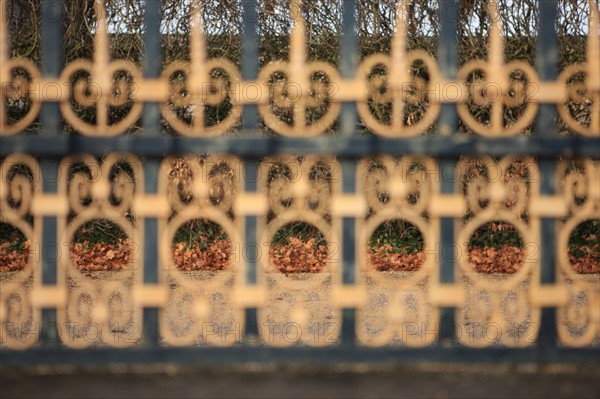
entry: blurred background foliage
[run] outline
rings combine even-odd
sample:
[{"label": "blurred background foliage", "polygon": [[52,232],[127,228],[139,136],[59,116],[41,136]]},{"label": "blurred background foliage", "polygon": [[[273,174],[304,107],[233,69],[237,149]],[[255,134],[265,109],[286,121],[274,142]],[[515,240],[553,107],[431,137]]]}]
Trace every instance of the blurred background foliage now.
[{"label": "blurred background foliage", "polygon": [[[201,0],[204,31],[209,57],[224,57],[239,65],[241,61],[241,49],[244,21],[243,0]],[[307,26],[306,39],[309,60],[321,60],[335,65],[339,64],[342,23],[342,0],[303,0],[302,11]],[[107,0],[106,4],[109,25],[112,59],[127,59],[141,66],[144,58],[144,10],[146,2],[159,0]],[[535,64],[538,21],[538,0],[496,0],[505,33],[505,56],[507,61],[521,60]],[[259,47],[259,64],[263,66],[270,61],[287,59],[289,51],[289,38],[293,24],[289,0],[256,0],[256,14],[247,17],[257,19]],[[355,24],[358,35],[358,52],[361,58],[377,52],[389,53],[392,35],[396,29],[395,13],[398,0],[356,0]],[[41,21],[43,2],[39,0],[7,0],[7,11],[11,56],[26,56],[39,65],[41,56]],[[558,70],[575,63],[584,61],[586,56],[586,41],[590,11],[588,0],[559,0],[559,19],[557,25],[559,40]],[[96,23],[94,0],[73,0],[64,2],[64,36],[62,50],[64,63],[80,58],[92,59],[93,55],[93,40]],[[458,34],[459,38],[459,65],[475,59],[487,58],[490,20],[487,9],[488,0],[459,0]],[[162,59],[164,66],[176,60],[189,60],[190,0],[161,0]],[[407,46],[411,49],[421,49],[436,57],[440,27],[440,14],[447,11],[440,10],[438,0],[410,0],[406,17],[408,28]],[[389,120],[390,105],[380,104],[372,110],[379,120]],[[584,123],[589,117],[589,107],[578,111],[577,104],[569,104],[576,117]],[[522,107],[505,111],[506,124],[513,123],[522,111]],[[411,65],[414,74],[427,80],[428,73],[421,63]],[[490,110],[473,107],[473,111],[479,120],[486,121]],[[219,123],[218,113],[206,112],[207,125]],[[115,109],[111,118],[117,120],[129,109]],[[415,116],[421,115],[426,104],[421,104],[414,110]],[[567,133],[566,126],[559,120],[558,131]],[[94,116],[81,111],[81,116],[93,122]],[[471,133],[462,122],[458,130],[463,133]],[[435,134],[437,128],[434,123],[426,133]],[[523,130],[523,134],[531,133],[533,125]],[[333,133],[338,127],[334,124],[327,133]],[[132,126],[131,132],[139,130],[140,126]],[[363,125],[361,131],[368,132]]]},{"label": "blurred background foliage", "polygon": [[[244,18],[242,0],[202,0],[204,29],[210,57],[227,57],[235,63],[240,63],[240,49]],[[307,25],[308,58],[337,64],[339,60],[342,19],[342,0],[304,0],[302,9]],[[128,59],[140,65],[143,61],[144,3],[151,0],[108,0],[106,4],[108,13],[112,55],[113,59]],[[507,60],[524,60],[534,63],[538,20],[538,0],[498,0],[498,6],[507,39],[505,53]],[[359,50],[362,57],[377,52],[389,52],[391,36],[395,29],[395,11],[397,0],[357,0],[356,26],[359,37]],[[256,5],[262,66],[270,60],[286,59],[292,23],[288,0],[257,0]],[[12,56],[25,56],[40,64],[41,18],[42,0],[8,0],[6,5]],[[560,0],[558,26],[560,52],[559,56],[560,68],[585,60],[585,41],[588,28],[589,7],[588,0]],[[96,24],[93,0],[64,1],[64,25],[63,58],[66,63],[78,58],[93,58],[93,37]],[[485,0],[460,0],[459,34],[460,42],[460,62],[487,57],[487,39],[490,23]],[[162,0],[163,60],[165,64],[182,59],[189,59],[188,45],[190,0]],[[422,49],[435,56],[440,26],[438,0],[411,0],[408,6],[408,47]]]}]

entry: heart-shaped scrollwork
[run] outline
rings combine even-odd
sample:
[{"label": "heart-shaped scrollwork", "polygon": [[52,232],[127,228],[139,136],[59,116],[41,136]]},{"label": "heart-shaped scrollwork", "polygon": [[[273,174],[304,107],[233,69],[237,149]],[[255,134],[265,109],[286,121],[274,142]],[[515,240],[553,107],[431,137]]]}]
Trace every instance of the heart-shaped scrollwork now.
[{"label": "heart-shaped scrollwork", "polygon": [[99,72],[92,62],[85,60],[77,60],[66,66],[62,73],[61,78],[64,87],[70,87],[68,99],[61,102],[60,107],[67,122],[77,131],[84,135],[99,136],[115,136],[131,128],[141,115],[142,103],[132,99],[136,89],[136,81],[141,81],[141,74],[133,63],[121,60],[109,63],[106,70]]},{"label": "heart-shaped scrollwork", "polygon": [[587,64],[576,64],[568,67],[562,72],[559,78],[560,84],[566,86],[568,91],[568,98],[567,102],[558,106],[558,111],[561,118],[566,124],[568,128],[574,132],[587,136],[600,136],[600,91],[592,89],[589,84],[591,69]]},{"label": "heart-shaped scrollwork", "polygon": [[504,75],[498,76],[493,74],[492,65],[479,60],[467,63],[460,71],[458,77],[468,88],[468,100],[457,105],[458,112],[462,120],[471,131],[486,136],[499,136],[516,135],[525,131],[532,124],[538,109],[538,103],[530,100],[535,93],[538,80],[536,72],[530,65],[518,61],[507,64],[501,70]]},{"label": "heart-shaped scrollwork", "polygon": [[170,88],[170,96],[168,101],[161,104],[161,111],[168,124],[179,134],[187,135],[215,136],[224,134],[234,126],[239,121],[242,109],[234,95],[239,86],[240,78],[237,68],[229,61],[225,59],[212,59],[204,63],[204,70],[208,75],[201,77],[201,86],[198,87],[191,82],[197,78],[189,63],[177,61],[169,65],[163,72],[163,78],[169,82]]},{"label": "heart-shaped scrollwork", "polygon": [[393,77],[392,57],[384,54],[375,54],[369,57],[360,65],[358,74],[368,82],[368,100],[357,103],[357,108],[365,126],[378,135],[392,137],[420,135],[427,131],[435,121],[439,113],[440,107],[439,99],[432,95],[433,91],[430,83],[439,81],[439,75],[437,67],[432,57],[424,51],[416,50],[407,53],[406,65],[411,69],[410,75],[403,77]]},{"label": "heart-shaped scrollwork", "polygon": [[259,80],[269,91],[268,101],[259,105],[259,112],[265,123],[269,128],[284,136],[314,136],[325,132],[335,121],[342,105],[332,99],[339,77],[335,68],[324,62],[313,62],[306,64],[302,71],[303,75],[298,81],[293,77],[291,64],[281,61],[273,61],[260,71]]}]

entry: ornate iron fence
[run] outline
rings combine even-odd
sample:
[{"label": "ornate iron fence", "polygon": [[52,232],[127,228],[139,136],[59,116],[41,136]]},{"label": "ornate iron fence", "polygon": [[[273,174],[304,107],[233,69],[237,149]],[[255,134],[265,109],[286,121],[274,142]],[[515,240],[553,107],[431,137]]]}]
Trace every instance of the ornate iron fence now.
[{"label": "ornate iron fence", "polygon": [[[408,1],[398,4],[396,29],[389,54],[374,54],[357,63],[353,1],[344,1],[341,68],[306,59],[305,24],[298,1],[290,2],[293,19],[289,61],[270,62],[259,71],[254,18],[244,18],[243,71],[224,59],[207,59],[198,2],[192,2],[191,60],[160,67],[160,2],[145,2],[145,63],[143,72],[130,62],[110,60],[104,3],[98,0],[93,60],[76,60],[61,68],[61,1],[43,2],[43,57],[40,71],[30,60],[9,58],[5,16],[1,21],[0,59],[2,89],[0,115],[2,170],[1,221],[17,228],[32,243],[24,270],[3,273],[1,287],[2,363],[49,362],[292,360],[324,361],[403,361],[452,359],[578,361],[597,357],[600,328],[600,275],[578,273],[567,258],[570,233],[583,221],[599,219],[600,193],[600,66],[597,3],[590,1],[587,60],[555,75],[557,0],[540,1],[536,65],[504,61],[502,25],[494,1],[487,4],[491,22],[488,61],[473,61],[457,68],[457,1],[439,0],[441,28],[437,61],[425,52],[407,51],[405,15]],[[174,265],[172,242],[180,227],[199,218],[219,224],[231,243],[227,268],[219,272],[183,272]],[[77,231],[88,222],[103,219],[113,222],[126,234],[130,248],[124,271],[82,274],[70,251]],[[270,256],[273,236],[290,222],[309,223],[321,231],[327,244],[327,266],[318,273],[285,274],[276,269]],[[416,271],[381,272],[372,267],[367,244],[376,228],[388,220],[404,220],[417,227],[423,238],[423,257]],[[508,274],[477,273],[468,262],[469,241],[478,228],[496,220],[512,225],[522,238],[524,251],[518,271]],[[188,174],[185,188],[171,175],[174,156],[185,156]],[[565,103],[574,102],[588,108],[590,119],[583,123],[572,115]],[[557,116],[571,129],[568,135],[555,134]],[[459,158],[465,154],[480,159],[479,169]],[[210,119],[206,112],[224,104],[223,115]],[[459,118],[474,134],[456,134]],[[142,134],[123,134],[141,119]],[[257,4],[244,1],[244,14],[253,15]],[[517,109],[517,120],[507,123],[504,114]],[[63,134],[61,117],[77,133]],[[26,129],[39,118],[41,131],[32,133]],[[411,70],[416,63],[427,71],[417,77]],[[359,134],[357,119],[373,134]],[[378,106],[387,107],[387,117],[377,113]],[[14,117],[19,101],[26,110]],[[121,109],[120,118],[109,115],[110,110]],[[336,123],[337,134],[323,134]],[[533,135],[520,134],[533,125]],[[210,154],[199,160],[189,154]],[[435,124],[436,134],[424,134]],[[260,134],[261,127],[277,134]],[[485,119],[474,111],[484,108]]]}]

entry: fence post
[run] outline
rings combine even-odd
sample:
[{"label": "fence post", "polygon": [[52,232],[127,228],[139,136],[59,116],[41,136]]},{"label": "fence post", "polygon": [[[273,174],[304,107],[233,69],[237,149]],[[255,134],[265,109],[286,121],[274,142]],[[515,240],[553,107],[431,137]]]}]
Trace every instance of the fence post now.
[{"label": "fence post", "polygon": [[[458,28],[459,6],[455,0],[439,0],[439,7],[440,29],[438,47],[438,56],[441,74],[448,82],[456,79],[458,64]],[[455,282],[455,238],[454,234],[455,228],[455,219],[448,217],[442,217],[440,223],[441,240],[439,245],[440,273],[440,284],[451,284]],[[450,138],[457,134],[458,122],[456,104],[442,104],[438,125],[439,129],[438,134]],[[440,159],[439,167],[441,190],[442,194],[452,194],[455,188],[456,158]],[[455,322],[455,308],[440,308],[440,330],[439,343],[448,343],[456,339]]]},{"label": "fence post", "polygon": [[[144,65],[144,78],[156,78],[160,76],[162,66],[160,22],[161,1],[146,1],[144,16],[144,22],[146,30],[144,37],[145,52]],[[148,217],[143,220],[143,245],[144,251],[143,284],[159,284],[158,255],[158,219],[154,217]],[[159,339],[159,309],[154,307],[143,308],[143,345],[150,347],[157,347]],[[160,113],[158,103],[148,102],[144,105],[143,123],[144,136],[155,137],[160,136]],[[157,188],[160,159],[152,158],[144,161],[144,189],[146,194],[157,194]]]},{"label": "fence post", "polygon": [[[357,4],[354,0],[347,0],[342,2],[342,27],[341,50],[340,71],[343,78],[349,79],[354,77],[358,61],[357,44],[357,36],[355,30],[355,15]],[[357,260],[356,258],[357,246],[365,243],[356,242],[356,219],[352,217],[343,217],[342,222],[342,285],[356,285]],[[356,104],[352,102],[344,102],[341,109],[340,132],[341,136],[348,139],[356,136],[357,130]],[[351,345],[355,342],[356,328],[356,308],[343,308],[342,313],[341,340],[343,344]],[[343,194],[356,194],[356,183],[357,159],[345,159],[341,160]]]},{"label": "fence post", "polygon": [[[536,67],[540,80],[555,80],[557,76],[557,63],[558,43],[556,27],[558,8],[557,0],[539,0],[539,31],[537,44]],[[555,254],[556,232],[556,220],[552,218],[541,218],[541,284],[554,284],[556,280],[556,263]],[[542,308],[540,331],[538,345],[541,353],[556,347],[556,308]],[[556,126],[556,109],[554,104],[541,104],[536,122],[536,135],[549,138],[557,137]],[[541,177],[540,191],[542,195],[554,195],[556,188],[556,159],[545,158],[539,161]]]},{"label": "fence post", "polygon": [[[62,69],[62,2],[58,0],[49,0],[43,2],[41,6],[42,34],[42,48],[41,71],[45,79],[57,81]],[[58,283],[57,268],[58,256],[70,256],[61,252],[57,234],[57,215],[49,216],[44,215],[42,219],[41,272],[41,286],[54,286]],[[40,119],[42,136],[55,138],[62,134],[62,121],[58,103],[47,102],[42,104]],[[58,325],[56,308],[42,308],[41,321],[40,340],[44,346],[58,346],[60,329]],[[42,175],[42,193],[56,194],[58,187],[59,169],[57,157],[47,156],[40,159],[40,163]]]},{"label": "fence post", "polygon": [[[259,67],[259,57],[257,32],[258,26],[258,4],[256,0],[244,0],[242,9],[243,23],[242,60],[242,76],[245,81],[257,79]],[[259,244],[257,234],[257,216],[250,215],[245,217],[244,229],[245,245],[241,252],[245,256],[246,272],[244,277],[246,285],[253,286],[257,284],[258,248]],[[242,124],[245,136],[258,137],[258,108],[256,104],[244,105],[242,117]],[[243,161],[243,167],[244,191],[249,192],[256,192],[259,164],[258,160],[247,157]],[[244,333],[255,342],[254,338],[259,336],[259,328],[256,308],[247,308],[245,312],[245,322]]]}]

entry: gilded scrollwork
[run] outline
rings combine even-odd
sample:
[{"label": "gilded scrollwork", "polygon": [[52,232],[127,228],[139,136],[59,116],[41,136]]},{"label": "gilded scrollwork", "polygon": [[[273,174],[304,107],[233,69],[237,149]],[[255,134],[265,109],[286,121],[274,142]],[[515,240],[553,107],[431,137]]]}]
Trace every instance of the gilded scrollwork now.
[{"label": "gilded scrollwork", "polygon": [[[479,347],[497,343],[508,346],[525,346],[533,343],[538,332],[540,309],[532,306],[529,299],[539,279],[540,257],[539,220],[532,211],[531,204],[539,195],[539,171],[533,159],[525,158],[506,157],[497,161],[491,158],[463,159],[457,166],[457,189],[465,195],[467,211],[457,229],[457,251],[458,275],[465,293],[465,301],[457,315],[457,321],[461,331],[461,342],[470,346]],[[493,257],[501,273],[488,273],[486,268],[477,266],[483,255]],[[515,237],[513,241],[496,244],[494,235],[500,236],[505,231],[510,231]],[[479,249],[482,244],[487,246],[485,254]]]},{"label": "gilded scrollwork", "polygon": [[[578,159],[571,161],[564,161],[559,164],[557,175],[559,191],[568,204],[568,216],[562,220],[558,222],[558,232],[556,253],[557,261],[557,280],[566,287],[568,292],[567,301],[559,310],[558,330],[561,341],[570,346],[586,346],[598,342],[600,334],[600,314],[598,308],[600,302],[599,275],[597,270],[593,270],[593,265],[573,264],[576,260],[572,255],[573,250],[571,242],[574,232],[586,224],[592,225],[600,223],[600,164],[596,161],[589,159]],[[583,258],[583,263],[591,263],[595,260],[589,256]],[[593,234],[597,231],[597,227],[588,234]]]},{"label": "gilded scrollwork", "polygon": [[[421,347],[435,343],[440,333],[440,307],[456,307],[456,335],[460,344],[473,347],[501,346],[522,347],[536,343],[543,307],[557,309],[559,339],[567,347],[597,346],[600,341],[600,294],[598,269],[588,261],[599,238],[588,230],[582,261],[574,261],[572,237],[583,225],[600,226],[600,168],[597,159],[563,157],[556,168],[556,194],[541,193],[539,162],[531,157],[461,159],[456,166],[455,192],[441,192],[441,179],[449,178],[436,159],[420,156],[374,156],[359,163],[354,192],[342,192],[340,163],[334,157],[311,155],[275,155],[259,160],[259,169],[246,174],[250,161],[218,154],[170,156],[160,161],[157,192],[144,185],[145,173],[153,173],[140,157],[114,152],[102,158],[86,154],[71,154],[58,161],[58,191],[41,189],[41,182],[52,178],[35,157],[14,153],[2,159],[0,166],[0,223],[16,243],[7,244],[20,260],[4,257],[0,265],[0,346],[21,349],[32,346],[42,338],[41,309],[56,308],[61,341],[68,347],[133,346],[142,342],[142,308],[158,308],[161,344],[230,346],[247,340],[245,310],[256,308],[261,343],[274,346],[306,345],[321,346],[340,343],[343,308],[356,309],[356,336],[360,345]],[[596,0],[591,0],[586,60],[564,68],[556,80],[542,81],[536,68],[523,61],[506,61],[504,45],[510,38],[501,25],[497,1],[486,2],[490,23],[487,60],[471,60],[460,67],[454,80],[443,78],[439,62],[427,51],[411,49],[406,15],[410,1],[398,2],[389,53],[373,53],[359,62],[354,76],[342,75],[337,66],[310,58],[308,29],[300,0],[291,0],[289,57],[262,64],[255,80],[246,80],[233,60],[209,57],[201,0],[190,1],[189,59],[167,63],[158,78],[146,78],[136,63],[110,58],[110,26],[103,0],[94,1],[93,58],[67,62],[57,79],[43,75],[31,59],[10,57],[4,1],[0,21],[0,136],[20,135],[35,125],[43,103],[57,102],[68,132],[98,138],[133,133],[146,103],[158,104],[167,141],[174,135],[214,138],[237,132],[245,106],[256,106],[259,129],[290,138],[328,136],[337,128],[343,102],[355,104],[361,126],[378,137],[371,141],[379,145],[397,138],[451,133],[436,125],[443,104],[454,104],[463,127],[471,133],[495,138],[529,134],[542,103],[554,106],[571,135],[600,136],[600,77],[599,14]],[[556,283],[542,283],[541,246],[543,219],[556,219]],[[56,219],[57,284],[41,283],[47,241],[44,218]],[[111,271],[85,254],[96,243],[88,238],[99,232],[110,237],[112,248],[99,257],[114,257],[113,248],[121,248],[121,262]],[[159,280],[150,284],[144,280],[144,257],[156,248]],[[348,256],[341,244],[353,222],[356,250],[355,269],[341,261]],[[408,248],[374,237],[382,226],[407,235]],[[453,248],[440,247],[442,218],[454,220]],[[511,248],[476,246],[508,231],[516,237]],[[482,253],[499,263],[499,252],[510,252],[511,265],[491,267],[480,259]],[[455,263],[455,282],[441,283],[442,264]],[[257,242],[247,241],[255,218]],[[407,152],[424,153],[417,139]],[[157,243],[145,238],[157,229]],[[256,251],[256,260],[245,256]]]},{"label": "gilded scrollwork", "polygon": [[[59,194],[68,200],[68,212],[59,218],[59,236],[61,244],[60,268],[58,282],[67,292],[66,304],[60,308],[58,314],[65,344],[74,347],[86,347],[91,345],[130,346],[136,344],[141,339],[141,310],[136,308],[133,298],[133,291],[140,276],[140,264],[143,260],[138,236],[142,221],[136,219],[133,210],[133,203],[143,186],[143,175],[140,161],[135,157],[124,154],[111,154],[100,161],[93,157],[85,155],[67,157],[60,164]],[[89,248],[94,248],[94,235],[101,235],[111,242],[111,250],[103,255],[112,260],[113,252],[120,251],[125,255],[117,260],[122,263],[110,268],[104,266],[101,259],[87,256]]]},{"label": "gilded scrollwork", "polygon": [[35,343],[39,332],[39,314],[32,302],[32,292],[39,283],[39,277],[35,272],[36,261],[40,256],[39,239],[39,221],[32,209],[33,200],[40,189],[39,185],[41,174],[40,166],[35,159],[27,155],[15,154],[4,159],[0,165],[0,226],[3,235],[8,234],[12,241],[2,243],[11,248],[3,248],[3,253],[11,252],[13,256],[3,259],[0,265],[0,345],[23,349]]},{"label": "gilded scrollwork", "polygon": [[268,332],[266,339],[270,346],[287,346],[299,343],[314,346],[332,345],[339,340],[341,311],[334,306],[331,292],[339,278],[340,252],[337,221],[332,215],[331,201],[333,194],[339,190],[339,166],[333,158],[309,156],[301,157],[281,156],[263,160],[260,171],[262,188],[269,200],[268,214],[262,219],[260,230],[261,251],[259,281],[266,291],[265,302],[258,315],[259,326]]},{"label": "gilded scrollwork", "polygon": [[[161,335],[165,343],[172,345],[206,344],[222,346],[232,345],[239,341],[240,326],[243,321],[243,313],[234,300],[233,293],[239,278],[242,262],[241,256],[240,221],[235,215],[234,204],[241,182],[241,164],[235,157],[210,155],[205,157],[187,157],[162,161],[159,192],[167,196],[171,214],[162,223],[159,252],[163,275],[169,287],[167,300],[161,318]],[[218,255],[225,257],[217,262],[224,267],[216,271],[201,259],[202,253],[194,252],[188,243],[208,237],[212,228],[220,232],[200,246],[204,252],[217,251],[204,246],[222,244],[218,248]]]},{"label": "gilded scrollwork", "polygon": [[[362,233],[357,241],[360,245],[358,252],[361,265],[359,283],[367,289],[367,301],[358,313],[357,334],[364,345],[379,345],[398,344],[416,347],[429,345],[437,336],[438,328],[435,322],[438,312],[429,299],[429,291],[436,263],[435,250],[436,234],[439,230],[438,219],[428,215],[429,201],[440,190],[437,182],[438,170],[434,161],[428,158],[404,157],[397,159],[385,156],[364,160],[359,169],[359,186],[366,198],[369,211],[363,226],[358,230]],[[389,248],[383,253],[374,253],[375,247],[370,247],[373,234],[386,225],[393,229],[394,223],[400,223],[403,235],[415,230],[411,235],[411,241],[422,242],[420,248],[415,246],[416,252],[406,248]],[[396,256],[412,254],[401,258],[404,264],[394,267]],[[416,256],[416,265],[408,265],[411,256]],[[376,268],[374,254],[379,258]]]},{"label": "gilded scrollwork", "polygon": [[[358,68],[357,77],[367,82],[367,97],[365,101],[358,102],[357,109],[365,125],[372,131],[377,134],[390,137],[419,135],[428,130],[436,121],[440,108],[440,98],[435,98],[436,85],[440,82],[439,70],[432,56],[424,51],[418,50],[407,51],[407,27],[403,17],[407,15],[408,2],[401,2],[396,13],[396,20],[397,30],[392,40],[390,55],[378,53],[367,57]],[[422,68],[414,68],[417,64]],[[419,75],[414,72],[420,70]]]},{"label": "gilded scrollwork", "polygon": [[[556,81],[541,81],[533,66],[524,61],[505,62],[504,47],[506,40],[496,2],[490,0],[487,6],[490,19],[489,52],[488,60],[470,60],[459,69],[456,80],[446,80],[441,76],[439,65],[430,53],[417,49],[408,50],[409,34],[406,21],[408,2],[399,2],[396,11],[396,26],[389,53],[376,53],[367,57],[358,65],[354,79],[342,78],[336,66],[325,62],[308,60],[306,21],[300,11],[301,1],[295,0],[290,3],[293,24],[290,37],[289,59],[269,61],[261,69],[256,80],[242,80],[238,67],[230,59],[208,58],[202,17],[202,2],[190,1],[190,61],[177,60],[165,66],[159,79],[144,78],[139,67],[130,61],[110,59],[109,33],[104,1],[95,0],[95,11],[98,23],[94,35],[94,56],[92,60],[77,59],[67,64],[57,80],[47,81],[31,61],[24,58],[10,58],[6,42],[0,51],[1,76],[0,135],[18,135],[35,121],[43,102],[57,102],[68,125],[81,134],[96,136],[114,136],[137,128],[144,102],[158,102],[168,131],[187,136],[219,136],[237,130],[244,105],[256,104],[266,129],[285,136],[314,136],[329,132],[338,118],[343,100],[355,102],[363,125],[374,134],[392,137],[421,135],[434,130],[442,103],[454,103],[464,125],[473,133],[485,136],[511,136],[528,132],[536,116],[540,103],[555,104],[562,119],[573,133],[596,137],[600,131],[600,92],[598,44],[598,9],[596,0],[588,0],[590,10],[586,61],[566,67]],[[1,31],[6,32],[6,21],[2,19]]]}]

